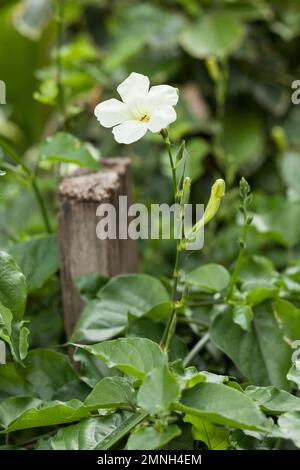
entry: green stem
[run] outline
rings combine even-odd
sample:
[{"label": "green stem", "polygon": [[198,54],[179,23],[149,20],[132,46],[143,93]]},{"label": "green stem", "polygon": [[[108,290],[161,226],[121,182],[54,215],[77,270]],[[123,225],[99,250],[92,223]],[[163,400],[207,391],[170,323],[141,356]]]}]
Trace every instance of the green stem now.
[{"label": "green stem", "polygon": [[36,178],[32,178],[31,182],[32,188],[35,194],[37,201],[39,205],[42,217],[43,218],[46,230],[48,233],[52,233],[52,230],[50,222],[45,204],[37,182]]},{"label": "green stem", "polygon": [[196,354],[198,354],[203,348],[210,338],[210,337],[209,333],[206,333],[195,345],[187,355],[183,361],[183,366],[185,367],[189,364]]},{"label": "green stem", "polygon": [[175,264],[173,274],[173,284],[171,302],[171,312],[162,337],[160,344],[162,351],[168,351],[172,338],[175,332],[177,320],[177,313],[178,307],[177,294],[179,277],[180,273],[179,268],[180,264],[181,252],[179,248],[180,246],[180,241],[177,242]]},{"label": "green stem", "polygon": [[226,298],[227,300],[231,299],[233,293],[238,279],[242,264],[246,247],[247,235],[249,226],[247,222],[247,212],[245,206],[243,209],[243,226],[242,237],[240,243],[240,247],[238,256],[237,260],[231,279]]},{"label": "green stem", "polygon": [[27,176],[33,190],[35,194],[41,213],[45,226],[47,232],[50,233],[52,232],[50,223],[48,215],[44,201],[37,183],[36,177],[20,156],[10,146],[4,139],[0,137],[0,147],[2,147],[6,154],[16,163],[22,168],[24,172]]},{"label": "green stem", "polygon": [[[112,448],[114,446],[123,438],[128,434],[130,433],[130,431],[147,418],[148,414],[147,412],[142,411],[142,412],[137,415],[138,416],[130,417],[128,420],[125,424],[121,424],[120,428],[116,431],[112,437],[110,437],[103,442],[105,443],[100,443],[99,450],[108,450]],[[95,450],[97,450],[98,449],[96,446]]]},{"label": "green stem", "polygon": [[60,124],[63,129],[65,125],[67,120],[65,105],[65,100],[64,89],[62,81],[62,74],[61,49],[63,43],[64,35],[64,14],[65,0],[57,0],[58,4],[57,9],[57,33],[56,56],[56,78],[58,93],[57,101],[60,118]]},{"label": "green stem", "polygon": [[[172,338],[175,332],[177,319],[178,301],[177,302],[179,275],[180,277],[181,252],[181,241],[179,238],[176,245],[176,252],[175,263],[173,273],[173,283],[171,301],[171,312],[166,325],[160,344],[162,351],[168,351]],[[171,144],[168,132],[165,128],[161,132],[161,133],[168,151],[169,158],[172,175],[173,189],[173,193],[175,204],[177,201],[177,186],[176,169],[174,165],[174,160],[173,158]],[[183,220],[182,225],[183,227]]]}]

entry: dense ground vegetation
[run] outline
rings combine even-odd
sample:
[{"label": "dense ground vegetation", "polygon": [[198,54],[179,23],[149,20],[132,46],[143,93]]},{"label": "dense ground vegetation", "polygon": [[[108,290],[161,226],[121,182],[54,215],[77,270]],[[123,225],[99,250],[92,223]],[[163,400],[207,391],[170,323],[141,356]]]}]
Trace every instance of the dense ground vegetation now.
[{"label": "dense ground vegetation", "polygon": [[[6,83],[6,105],[0,105],[0,335],[6,345],[7,363],[0,366],[0,449],[26,448],[45,449],[294,449],[300,446],[300,373],[296,342],[300,339],[300,106],[292,102],[292,82],[300,77],[299,61],[300,7],[297,0],[200,0],[139,1],[135,0],[6,1],[0,4],[0,79]],[[81,365],[75,369],[69,362],[64,332],[56,235],[58,182],[76,165],[97,170],[97,157],[130,156],[134,178],[134,200],[142,203],[173,201],[168,155],[161,136],[149,133],[132,146],[118,146],[110,132],[98,125],[93,112],[98,102],[116,96],[116,86],[133,71],[149,76],[153,84],[167,83],[179,89],[178,116],[170,128],[174,154],[183,138],[186,143],[186,176],[191,177],[191,202],[207,204],[213,182],[222,177],[226,183],[226,193],[216,217],[206,226],[204,249],[186,256],[177,289],[183,300],[177,307],[177,327],[168,352],[158,347],[170,312],[175,241],[144,240],[139,243],[140,274],[121,276],[108,280],[100,276],[83,276],[77,282],[86,306],[70,340],[77,345],[73,358]]]}]

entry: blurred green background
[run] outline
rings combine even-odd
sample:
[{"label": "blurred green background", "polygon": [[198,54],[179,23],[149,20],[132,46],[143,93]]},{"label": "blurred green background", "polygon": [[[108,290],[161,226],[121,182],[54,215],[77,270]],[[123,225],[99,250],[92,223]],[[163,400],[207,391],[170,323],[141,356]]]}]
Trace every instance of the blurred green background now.
[{"label": "blurred green background", "polygon": [[[0,79],[7,83],[7,105],[0,105],[0,135],[6,137],[31,165],[37,165],[47,203],[52,214],[52,224],[56,223],[56,189],[61,176],[56,167],[50,173],[39,161],[39,142],[63,128],[83,140],[90,142],[106,157],[124,155],[131,156],[135,183],[134,195],[135,201],[147,203],[171,201],[172,190],[167,158],[160,137],[150,133],[142,140],[130,146],[117,145],[110,132],[100,127],[93,115],[93,109],[100,100],[116,96],[116,87],[132,70],[148,75],[153,84],[167,83],[179,88],[178,120],[170,127],[173,141],[186,140],[189,153],[189,173],[193,181],[192,196],[193,202],[206,203],[214,179],[221,176],[226,180],[227,192],[217,221],[209,225],[205,234],[205,249],[189,257],[189,263],[194,266],[200,261],[215,260],[229,267],[236,256],[240,229],[239,225],[237,184],[241,175],[247,178],[255,194],[254,203],[255,218],[250,230],[249,252],[270,257],[278,269],[300,261],[300,132],[300,107],[292,103],[292,82],[300,77],[299,55],[300,3],[296,0],[249,1],[245,0],[75,0],[71,1],[37,0],[10,1],[0,0]],[[5,248],[13,243],[43,231],[43,224],[30,186],[8,171],[0,181],[0,245]],[[174,245],[167,241],[145,241],[140,244],[140,270],[161,276],[170,274]]]}]

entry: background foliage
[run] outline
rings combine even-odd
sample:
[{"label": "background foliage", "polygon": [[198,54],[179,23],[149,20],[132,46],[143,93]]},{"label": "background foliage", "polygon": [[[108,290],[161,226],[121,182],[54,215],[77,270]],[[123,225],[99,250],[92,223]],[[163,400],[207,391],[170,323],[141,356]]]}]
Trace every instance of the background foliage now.
[{"label": "background foliage", "polygon": [[[86,342],[98,344],[77,349],[76,358],[82,363],[79,375],[71,368],[65,354],[56,241],[55,234],[47,234],[30,182],[20,165],[14,166],[6,152],[0,151],[0,167],[7,173],[0,177],[0,247],[5,251],[0,260],[0,331],[10,348],[9,364],[0,367],[0,425],[11,435],[2,445],[60,449],[124,447],[135,450],[150,442],[153,448],[253,448],[299,445],[300,408],[296,390],[300,374],[291,361],[291,343],[300,338],[300,140],[299,136],[300,108],[291,102],[291,83],[300,76],[299,63],[300,6],[297,0],[214,0],[121,0],[65,0],[64,4],[49,0],[3,1],[0,7],[0,78],[7,84],[7,104],[0,107],[0,136],[5,138],[39,179],[54,233],[56,224],[56,187],[71,164],[95,168],[94,156],[128,155],[132,161],[136,201],[147,203],[172,201],[171,181],[166,152],[158,136],[150,134],[133,146],[118,147],[111,134],[99,126],[92,113],[97,102],[115,95],[116,86],[133,70],[149,76],[153,84],[168,83],[179,88],[178,121],[170,127],[173,141],[186,140],[188,155],[187,173],[192,179],[192,202],[207,201],[212,182],[219,177],[226,179],[227,191],[218,216],[206,229],[204,249],[189,256],[185,267],[191,295],[181,314],[169,356],[172,366],[162,359],[158,346],[168,309],[169,280],[174,256],[173,241],[144,241],[140,243],[140,270],[143,275],[105,280],[98,278],[77,281],[87,305],[71,340],[76,343]],[[242,222],[238,181],[243,175],[251,185],[253,221],[248,230],[247,249],[238,280],[239,291],[231,303],[223,300],[238,253]],[[137,354],[152,350],[150,356],[142,357],[142,368],[122,362],[103,349],[106,341],[123,334],[128,341],[123,354],[134,345]],[[197,369],[186,372],[176,360],[186,357],[199,339],[205,338],[201,351],[190,359]],[[242,417],[226,412],[235,400],[241,400]],[[268,433],[266,416],[273,416],[277,427]],[[172,421],[173,406],[183,419],[177,424]],[[160,409],[154,409],[153,389],[160,398]],[[214,397],[220,408],[210,410],[209,398]],[[135,426],[146,417],[151,416],[149,425]],[[135,304],[125,293],[134,291]],[[60,423],[77,423],[58,429]],[[151,286],[153,296],[144,296]],[[112,398],[110,403],[103,402],[104,396]],[[165,390],[154,388],[163,382]],[[38,438],[49,431],[50,438]],[[127,442],[128,429],[134,429]],[[32,421],[36,429],[28,430]]]}]

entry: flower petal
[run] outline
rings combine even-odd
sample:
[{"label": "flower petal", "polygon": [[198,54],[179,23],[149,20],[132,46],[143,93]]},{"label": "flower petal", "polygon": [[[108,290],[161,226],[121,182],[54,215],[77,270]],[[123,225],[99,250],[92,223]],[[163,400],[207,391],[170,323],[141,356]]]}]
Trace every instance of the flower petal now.
[{"label": "flower petal", "polygon": [[168,85],[157,85],[159,86],[154,86],[150,88],[147,99],[148,99],[152,106],[173,106],[177,104],[179,96],[178,93],[178,89]]},{"label": "flower petal", "polygon": [[148,123],[148,128],[153,132],[158,132],[162,129],[167,127],[170,124],[176,120],[176,113],[173,107],[169,106],[170,107],[165,107],[156,109],[154,113],[153,113],[149,122]]},{"label": "flower petal", "polygon": [[148,127],[147,123],[142,122],[133,120],[129,120],[124,122],[121,124],[113,128],[113,132],[115,139],[118,143],[129,144],[135,142],[144,136],[147,131]]},{"label": "flower petal", "polygon": [[120,101],[116,99],[111,99],[106,101],[102,102],[96,106],[94,112],[97,119],[103,127],[109,128],[115,126],[128,119],[128,113],[126,105]]},{"label": "flower petal", "polygon": [[134,97],[139,96],[145,96],[148,94],[150,83],[149,78],[146,76],[138,73],[133,72],[117,87],[117,91],[125,103],[129,101]]}]

